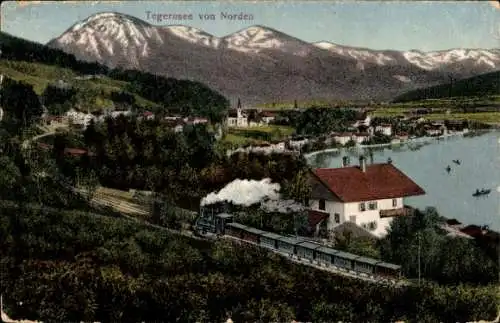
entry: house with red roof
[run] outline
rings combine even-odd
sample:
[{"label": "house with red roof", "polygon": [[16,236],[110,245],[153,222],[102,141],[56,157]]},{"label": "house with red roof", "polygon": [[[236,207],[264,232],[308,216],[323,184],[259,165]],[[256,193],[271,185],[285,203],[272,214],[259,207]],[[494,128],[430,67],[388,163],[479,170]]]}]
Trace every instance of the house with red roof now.
[{"label": "house with red roof", "polygon": [[365,229],[374,235],[380,237],[384,236],[393,219],[400,216],[412,216],[414,209],[404,205],[404,197],[424,195],[425,191],[406,175],[391,163],[366,165],[366,159],[362,156],[359,161],[359,165],[350,166],[345,157],[341,168],[320,168],[311,170],[309,181],[311,188],[311,193],[308,204],[311,210],[321,212],[323,216],[327,213],[326,226],[329,231],[346,222],[351,222]]}]

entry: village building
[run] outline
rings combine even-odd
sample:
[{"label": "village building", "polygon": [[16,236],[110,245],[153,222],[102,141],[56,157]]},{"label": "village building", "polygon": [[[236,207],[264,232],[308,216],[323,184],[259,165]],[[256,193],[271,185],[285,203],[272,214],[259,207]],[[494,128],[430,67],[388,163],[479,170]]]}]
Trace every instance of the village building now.
[{"label": "village building", "polygon": [[298,137],[299,138],[295,138],[288,141],[288,146],[290,149],[299,150],[305,145],[310,142],[308,138],[304,138]]},{"label": "village building", "polygon": [[249,125],[249,117],[246,111],[243,110],[241,105],[241,101],[238,99],[237,109],[230,109],[228,113],[227,121],[226,122],[228,127],[248,127]]},{"label": "village building", "polygon": [[170,119],[164,120],[164,124],[169,128],[171,128],[174,132],[178,133],[183,131],[185,123],[182,119],[178,118],[179,119]]},{"label": "village building", "polygon": [[200,124],[206,124],[208,123],[208,119],[199,117],[187,117],[183,119],[183,120],[185,124],[195,125]]},{"label": "village building", "polygon": [[353,139],[356,143],[360,145],[365,143],[370,140],[371,137],[369,133],[358,133],[354,134]]},{"label": "village building", "polygon": [[409,216],[413,215],[413,209],[404,204],[404,197],[416,196],[425,194],[424,190],[398,169],[391,163],[367,165],[364,157],[360,157],[360,164],[356,166],[349,166],[347,157],[343,159],[343,168],[322,168],[311,170],[308,181],[312,188],[310,197],[307,203],[309,208],[322,213],[325,221],[327,230],[331,231],[336,227],[346,222],[351,222],[380,238],[387,233],[387,229],[394,218],[402,216]]},{"label": "village building", "polygon": [[375,132],[378,132],[386,136],[392,136],[392,126],[389,124],[382,124],[375,127]]},{"label": "village building", "polygon": [[260,113],[260,117],[262,121],[262,123],[263,123],[267,125],[274,121],[276,117],[276,113],[275,112],[267,111],[263,111]]},{"label": "village building", "polygon": [[69,123],[85,128],[90,124],[93,119],[94,121],[94,116],[90,113],[86,113],[78,111],[73,108],[70,109],[70,110],[66,112],[65,116],[67,117]]},{"label": "village building", "polygon": [[427,125],[424,127],[426,135],[431,136],[440,136],[445,134],[446,132],[446,128],[444,125],[433,123],[434,124]]},{"label": "village building", "polygon": [[150,120],[154,120],[155,116],[155,114],[154,113],[149,111],[144,111],[146,112],[142,113],[141,119]]},{"label": "village building", "polygon": [[342,145],[344,145],[351,140],[353,140],[353,134],[349,132],[346,132],[342,133],[333,133],[331,136],[336,142]]},{"label": "village building", "polygon": [[372,120],[370,116],[367,112],[358,112],[356,116],[356,122],[351,126],[355,128],[362,127],[370,127],[371,123],[371,119]]}]

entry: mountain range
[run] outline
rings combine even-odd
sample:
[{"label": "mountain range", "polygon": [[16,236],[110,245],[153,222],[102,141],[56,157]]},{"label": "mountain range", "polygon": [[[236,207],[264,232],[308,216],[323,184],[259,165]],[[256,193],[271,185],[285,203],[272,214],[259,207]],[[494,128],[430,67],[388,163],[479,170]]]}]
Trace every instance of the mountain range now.
[{"label": "mountain range", "polygon": [[309,43],[274,29],[258,25],[252,26],[224,37],[216,37],[199,29],[183,25],[167,26],[155,26],[135,17],[115,12],[105,12],[93,15],[75,24],[58,37],[48,42],[49,47],[60,49],[85,61],[96,61],[107,66],[141,70],[169,77],[199,81],[218,91],[234,102],[240,97],[245,105],[251,104],[300,100],[366,100],[385,101],[410,90],[440,84],[500,69],[500,49],[455,49],[433,52],[384,50],[350,47],[327,42]]}]

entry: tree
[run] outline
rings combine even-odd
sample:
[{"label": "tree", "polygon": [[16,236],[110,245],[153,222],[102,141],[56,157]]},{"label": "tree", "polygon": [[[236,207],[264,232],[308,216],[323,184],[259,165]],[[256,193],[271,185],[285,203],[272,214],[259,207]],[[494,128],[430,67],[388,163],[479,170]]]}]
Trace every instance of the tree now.
[{"label": "tree", "polygon": [[6,120],[20,128],[26,128],[37,122],[43,113],[43,109],[38,97],[34,91],[32,86],[20,81],[15,81],[8,78],[3,83],[1,96],[2,100],[2,107],[6,116]]},{"label": "tree", "polygon": [[308,170],[299,170],[294,176],[291,182],[285,187],[283,191],[283,195],[298,202],[305,204],[306,200],[309,199],[311,192],[311,188],[309,184],[308,185],[309,174]]},{"label": "tree", "polygon": [[77,180],[78,186],[82,187],[85,192],[88,202],[92,201],[96,193],[99,186],[99,179],[96,173],[93,169],[85,169],[77,168]]}]

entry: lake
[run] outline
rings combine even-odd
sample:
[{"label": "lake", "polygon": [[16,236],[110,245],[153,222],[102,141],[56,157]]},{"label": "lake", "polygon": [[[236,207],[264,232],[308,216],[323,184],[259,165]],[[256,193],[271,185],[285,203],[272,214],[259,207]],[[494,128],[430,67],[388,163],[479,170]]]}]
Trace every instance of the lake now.
[{"label": "lake", "polygon": [[[500,231],[500,132],[490,132],[474,137],[453,136],[441,139],[427,138],[425,140],[386,147],[372,147],[373,163],[385,163],[390,156],[394,165],[404,172],[426,191],[426,195],[422,196],[406,198],[405,204],[423,209],[427,206],[436,207],[440,215],[450,218],[454,218],[465,224],[487,225],[495,231]],[[345,150],[313,153],[307,157],[309,164],[313,167],[341,167],[342,156],[350,156],[351,165],[357,165],[359,155],[364,153],[367,157],[367,164],[370,160],[367,148],[358,147]],[[477,198],[472,196],[476,189],[491,189],[491,194]],[[461,165],[456,165],[452,160],[460,160]],[[452,168],[449,174],[445,169],[448,165]]]}]

